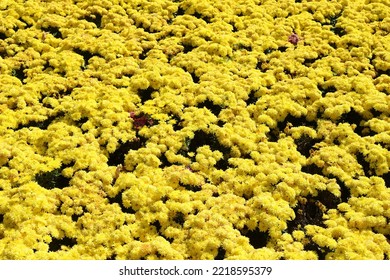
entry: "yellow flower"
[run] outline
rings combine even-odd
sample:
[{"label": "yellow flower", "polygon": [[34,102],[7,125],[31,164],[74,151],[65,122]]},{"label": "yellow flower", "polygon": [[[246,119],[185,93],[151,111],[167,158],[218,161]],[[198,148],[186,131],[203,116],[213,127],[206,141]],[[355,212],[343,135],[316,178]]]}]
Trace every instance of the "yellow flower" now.
[{"label": "yellow flower", "polygon": [[304,231],[300,230],[294,230],[292,234],[295,240],[296,239],[297,241],[301,241],[305,238],[305,234]]}]

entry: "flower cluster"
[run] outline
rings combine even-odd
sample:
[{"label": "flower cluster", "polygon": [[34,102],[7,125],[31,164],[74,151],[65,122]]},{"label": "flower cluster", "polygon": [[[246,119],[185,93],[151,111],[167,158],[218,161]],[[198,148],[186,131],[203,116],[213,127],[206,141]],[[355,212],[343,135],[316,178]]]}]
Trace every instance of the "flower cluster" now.
[{"label": "flower cluster", "polygon": [[262,1],[239,0],[129,1],[21,1],[9,0],[0,2],[0,259],[390,259],[390,190],[389,186],[390,146],[389,104],[390,60],[388,16],[390,9],[383,1]]}]

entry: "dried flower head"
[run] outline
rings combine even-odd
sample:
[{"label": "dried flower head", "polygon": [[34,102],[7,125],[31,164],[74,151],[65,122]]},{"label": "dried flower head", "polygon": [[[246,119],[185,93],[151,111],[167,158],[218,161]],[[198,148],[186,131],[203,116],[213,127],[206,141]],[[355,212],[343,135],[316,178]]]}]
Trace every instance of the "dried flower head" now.
[{"label": "dried flower head", "polygon": [[134,112],[130,112],[130,116],[133,120],[133,122],[134,128],[138,130],[142,128],[143,126],[148,125],[153,125],[154,122],[152,118],[147,114],[142,113],[138,114],[137,114]]},{"label": "dried flower head", "polygon": [[297,43],[298,43],[300,39],[297,34],[294,33],[290,35],[288,39],[289,42],[295,45],[297,45]]}]

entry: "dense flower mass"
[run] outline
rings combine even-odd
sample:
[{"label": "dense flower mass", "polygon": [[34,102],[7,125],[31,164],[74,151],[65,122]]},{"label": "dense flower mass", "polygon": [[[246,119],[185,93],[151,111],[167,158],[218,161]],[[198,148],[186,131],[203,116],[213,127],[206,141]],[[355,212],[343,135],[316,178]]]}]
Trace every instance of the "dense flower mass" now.
[{"label": "dense flower mass", "polygon": [[390,8],[386,0],[327,1],[259,0],[139,0],[131,1],[109,0],[5,0],[0,2],[0,259],[362,259],[390,259],[390,253],[390,121]]}]

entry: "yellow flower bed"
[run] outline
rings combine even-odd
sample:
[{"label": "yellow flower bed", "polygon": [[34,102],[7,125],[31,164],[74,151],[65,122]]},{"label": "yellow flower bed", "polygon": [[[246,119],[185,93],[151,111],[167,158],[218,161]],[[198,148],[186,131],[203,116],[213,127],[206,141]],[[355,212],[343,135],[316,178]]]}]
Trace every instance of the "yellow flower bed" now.
[{"label": "yellow flower bed", "polygon": [[41,1],[3,0],[0,6],[0,259],[390,259],[390,151],[390,8],[386,0],[327,1],[259,0],[143,0],[127,1],[111,0]]}]

